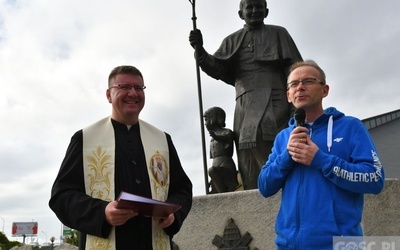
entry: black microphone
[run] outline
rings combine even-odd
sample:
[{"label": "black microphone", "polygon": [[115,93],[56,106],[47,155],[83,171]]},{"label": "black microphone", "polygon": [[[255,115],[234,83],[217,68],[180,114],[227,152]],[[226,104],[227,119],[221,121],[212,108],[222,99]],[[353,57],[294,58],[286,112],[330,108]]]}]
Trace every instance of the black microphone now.
[{"label": "black microphone", "polygon": [[294,118],[296,122],[296,127],[300,126],[304,126],[305,125],[305,121],[306,113],[304,109],[303,108],[299,108],[295,110],[294,114]]}]

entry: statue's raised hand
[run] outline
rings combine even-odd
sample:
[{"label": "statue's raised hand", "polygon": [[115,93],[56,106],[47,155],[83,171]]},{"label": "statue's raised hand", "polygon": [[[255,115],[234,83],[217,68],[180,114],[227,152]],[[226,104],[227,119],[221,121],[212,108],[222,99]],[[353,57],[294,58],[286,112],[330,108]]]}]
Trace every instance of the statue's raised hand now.
[{"label": "statue's raised hand", "polygon": [[198,29],[194,30],[193,30],[190,32],[189,39],[191,46],[196,49],[198,47],[202,47],[203,45],[203,38],[200,30]]}]

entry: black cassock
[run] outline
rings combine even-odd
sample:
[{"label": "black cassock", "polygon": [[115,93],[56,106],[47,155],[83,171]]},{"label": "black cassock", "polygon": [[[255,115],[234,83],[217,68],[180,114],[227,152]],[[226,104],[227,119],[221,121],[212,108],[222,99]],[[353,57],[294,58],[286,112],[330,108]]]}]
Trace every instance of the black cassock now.
[{"label": "black cassock", "polygon": [[[73,135],[57,177],[53,185],[49,205],[63,224],[81,232],[79,245],[79,249],[85,249],[86,234],[107,238],[112,229],[105,219],[105,208],[109,202],[92,198],[85,194],[82,145],[83,139],[82,129]],[[144,152],[140,137],[139,124],[135,125],[128,129],[126,125],[112,120],[115,133],[116,146],[115,151],[115,198],[119,195],[121,190],[131,193],[151,198],[150,182],[146,165]],[[178,204],[183,207],[175,213],[175,220],[173,224],[163,230],[171,237],[177,233],[190,210],[192,202],[192,184],[182,167],[177,153],[170,136],[166,133],[169,150],[170,170],[170,182],[167,202]],[[116,227],[116,249],[152,249],[151,218],[136,216],[123,225]]]}]

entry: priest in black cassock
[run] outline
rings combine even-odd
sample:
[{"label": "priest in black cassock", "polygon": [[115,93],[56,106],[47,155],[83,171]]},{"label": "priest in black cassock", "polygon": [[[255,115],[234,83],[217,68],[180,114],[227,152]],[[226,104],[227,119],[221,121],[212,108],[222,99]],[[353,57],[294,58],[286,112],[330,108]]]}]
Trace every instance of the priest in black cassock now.
[{"label": "priest in black cassock", "polygon": [[[118,66],[110,73],[106,93],[107,98],[112,107],[111,115],[77,132],[73,135],[60,169],[52,188],[49,205],[63,224],[79,231],[80,233],[79,249],[140,249],[147,250],[172,249],[172,238],[180,229],[191,208],[192,202],[192,184],[182,167],[178,155],[171,139],[170,135],[139,119],[139,115],[144,106],[145,100],[143,76],[139,70],[132,66]],[[146,217],[142,216],[133,209],[118,209],[116,199],[121,191],[180,205],[181,209],[164,218]],[[154,173],[154,164],[160,164],[163,178],[162,182]]]}]

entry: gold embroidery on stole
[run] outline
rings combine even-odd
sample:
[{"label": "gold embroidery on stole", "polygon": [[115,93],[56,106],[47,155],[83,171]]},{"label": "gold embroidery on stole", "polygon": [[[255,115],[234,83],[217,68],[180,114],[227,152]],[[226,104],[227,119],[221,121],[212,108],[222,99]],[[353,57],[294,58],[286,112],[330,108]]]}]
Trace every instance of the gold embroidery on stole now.
[{"label": "gold embroidery on stole", "polygon": [[[94,198],[98,198],[107,201],[113,201],[115,197],[114,182],[114,173],[115,143],[113,127],[110,118],[106,118],[83,130],[83,155],[84,173],[86,194]],[[90,250],[111,250],[115,249],[115,228],[113,227],[108,238],[103,238],[90,235],[87,235],[86,240],[86,245],[85,249]],[[100,136],[103,141],[105,137],[109,142],[103,143],[97,140]],[[103,135],[99,136],[100,130]]]},{"label": "gold embroidery on stole", "polygon": [[[170,179],[169,164],[169,153],[165,133],[159,130],[151,125],[144,122],[145,121],[140,121],[140,127],[146,158],[152,194],[152,198],[157,200],[164,201],[167,199]],[[158,250],[170,250],[170,243],[169,236],[165,233],[163,229],[158,226],[159,222],[159,218],[152,218],[152,227],[153,249]]]},{"label": "gold embroidery on stole", "polygon": [[[114,179],[115,145],[114,130],[109,116],[83,130],[83,135],[84,141],[83,145],[84,165],[84,172],[86,193],[93,197],[108,201],[115,200]],[[164,201],[168,198],[169,178],[169,154],[167,141],[164,132],[141,120],[140,121],[140,132],[146,159],[152,195],[153,199]],[[100,237],[89,235],[86,238],[86,249],[91,250],[115,250],[115,227],[113,227],[109,237],[105,239]],[[152,226],[153,250],[171,250],[170,245],[169,236],[158,226],[159,218],[152,218]]]}]

